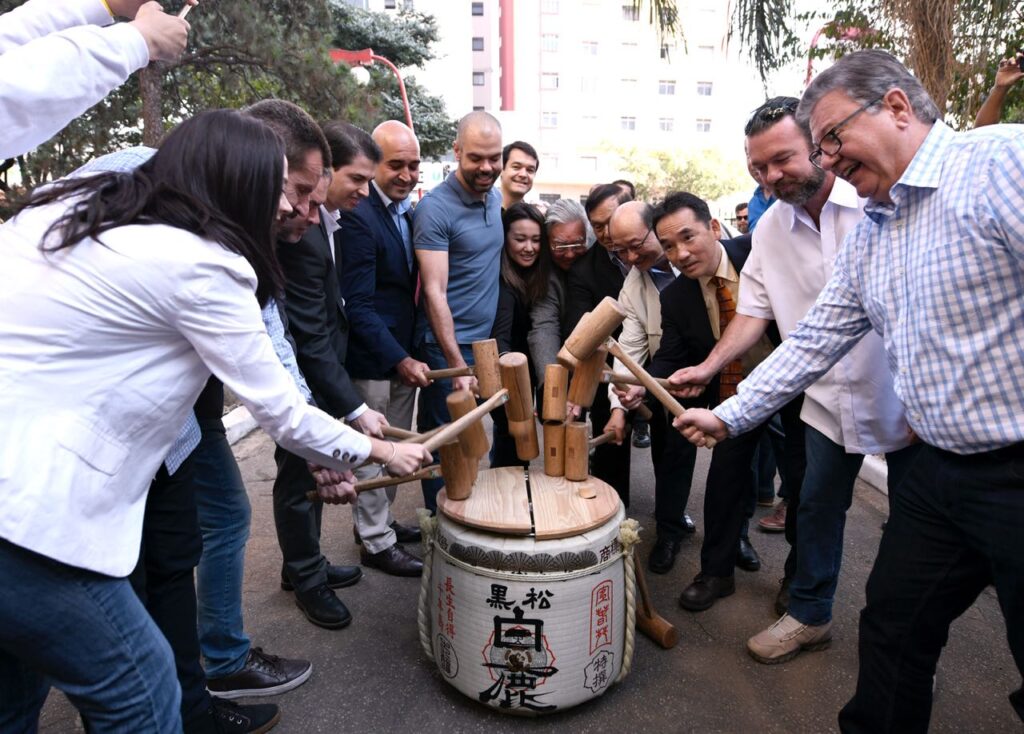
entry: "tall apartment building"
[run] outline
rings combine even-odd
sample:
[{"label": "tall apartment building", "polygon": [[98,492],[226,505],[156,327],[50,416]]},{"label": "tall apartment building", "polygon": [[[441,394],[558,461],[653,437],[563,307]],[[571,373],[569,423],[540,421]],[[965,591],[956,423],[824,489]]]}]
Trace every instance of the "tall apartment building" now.
[{"label": "tall apartment building", "polygon": [[[447,0],[415,0],[415,9],[436,16],[440,33],[435,48],[441,57],[416,74],[421,83],[445,98],[453,118],[477,108],[492,112],[501,120],[506,140],[521,139],[532,143],[542,156],[532,200],[585,195],[592,184],[620,177],[621,156],[615,151],[632,148],[689,152],[713,147],[728,159],[743,161],[742,128],[751,110],[763,100],[763,91],[752,68],[726,40],[729,25],[728,4],[719,0],[679,0],[678,5],[684,37],[661,42],[645,11],[637,13],[628,0],[483,0],[475,3]],[[403,0],[368,0],[369,9],[385,10]]]}]

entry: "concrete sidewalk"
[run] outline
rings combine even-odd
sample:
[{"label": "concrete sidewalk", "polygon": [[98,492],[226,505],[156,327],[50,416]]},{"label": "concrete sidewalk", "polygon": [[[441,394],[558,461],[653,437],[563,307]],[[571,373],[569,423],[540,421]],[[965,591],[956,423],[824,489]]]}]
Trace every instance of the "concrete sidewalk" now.
[{"label": "concrete sidewalk", "polygon": [[[819,732],[836,730],[836,714],[852,693],[856,678],[857,615],[886,514],[887,498],[860,482],[847,522],[844,566],[834,613],[834,643],[829,651],[805,654],[782,666],[762,666],[746,655],[745,639],[775,621],[772,606],[787,546],[781,535],[751,534],[764,563],[761,572],[750,574],[737,570],[737,592],[708,611],[694,615],[678,608],[675,598],[698,570],[704,476],[709,452],[702,452],[689,505],[699,533],[685,542],[674,570],[666,576],[647,575],[659,612],[679,627],[682,641],[668,652],[639,636],[631,675],[600,698],[535,722],[504,716],[468,698],[449,686],[421,653],[415,618],[419,580],[393,578],[369,569],[360,584],[339,594],[355,615],[351,627],[331,632],[309,624],[278,585],[280,561],[272,519],[273,445],[262,432],[254,432],[234,447],[253,504],[253,525],[247,553],[245,596],[246,625],[254,643],[274,654],[313,660],[315,672],[305,685],[277,699],[284,717],[274,732],[494,732],[571,730],[575,732],[641,731],[658,732]],[[931,732],[1020,732],[1022,728],[1005,697],[1021,684],[1006,643],[1004,622],[991,589],[954,626],[939,668]],[[632,516],[644,526],[643,559],[653,542],[653,478],[648,451],[633,450]],[[333,563],[358,563],[358,547],[352,543],[350,508],[330,507],[325,510],[323,550]],[[76,716],[61,694],[52,694],[44,713],[42,732],[77,731]],[[421,498],[417,484],[400,489],[395,513],[401,522],[412,523]]]}]

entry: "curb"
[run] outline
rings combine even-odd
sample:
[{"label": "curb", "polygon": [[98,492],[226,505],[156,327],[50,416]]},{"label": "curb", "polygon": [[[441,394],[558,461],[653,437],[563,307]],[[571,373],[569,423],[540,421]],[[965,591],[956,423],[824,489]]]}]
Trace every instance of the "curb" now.
[{"label": "curb", "polygon": [[233,445],[248,435],[257,428],[257,424],[255,420],[244,406],[239,406],[231,411],[222,418],[226,431],[226,435],[229,445]]},{"label": "curb", "polygon": [[887,478],[887,466],[884,460],[878,456],[872,455],[867,455],[864,460],[858,478],[878,491],[887,496],[888,495]]}]

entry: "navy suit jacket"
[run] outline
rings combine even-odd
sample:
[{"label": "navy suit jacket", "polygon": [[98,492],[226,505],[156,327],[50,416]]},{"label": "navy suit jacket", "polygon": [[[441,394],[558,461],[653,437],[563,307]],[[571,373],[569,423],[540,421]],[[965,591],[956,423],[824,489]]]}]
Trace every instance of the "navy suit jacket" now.
[{"label": "navy suit jacket", "polygon": [[[716,344],[699,281],[680,275],[660,293],[662,313],[662,338],[658,351],[654,356],[648,370],[654,377],[667,377],[683,367],[697,365],[704,361]],[[722,242],[730,261],[739,273],[751,249],[751,236],[748,234]],[[706,407],[718,392],[718,376],[716,375],[702,395],[692,400],[680,401],[689,407]]]},{"label": "navy suit jacket", "polygon": [[[342,228],[336,236],[343,257],[339,260],[339,278],[351,326],[350,348],[346,365],[350,374],[357,379],[390,379],[396,376],[395,365],[413,352],[415,320],[415,293],[417,274],[415,258],[411,270],[406,255],[406,249],[394,220],[372,184],[369,195],[350,212],[342,212],[339,222]],[[406,214],[410,233],[412,229],[410,220]]]}]

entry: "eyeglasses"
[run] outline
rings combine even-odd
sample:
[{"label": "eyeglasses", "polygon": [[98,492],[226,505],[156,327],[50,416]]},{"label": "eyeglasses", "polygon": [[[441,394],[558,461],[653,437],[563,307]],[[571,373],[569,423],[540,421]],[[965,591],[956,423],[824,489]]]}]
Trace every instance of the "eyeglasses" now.
[{"label": "eyeglasses", "polygon": [[654,227],[652,225],[638,242],[621,247],[611,249],[610,251],[614,254],[619,254],[625,252],[637,252],[643,248],[648,238],[653,231]]},{"label": "eyeglasses", "polygon": [[882,100],[886,94],[884,94],[863,105],[834,126],[827,132],[809,156],[809,161],[817,168],[822,168],[821,160],[824,155],[837,156],[842,148],[842,140],[838,137],[839,130],[857,116]]},{"label": "eyeglasses", "polygon": [[560,251],[572,251],[586,249],[586,241],[585,238],[570,242],[552,241],[552,249]]}]

